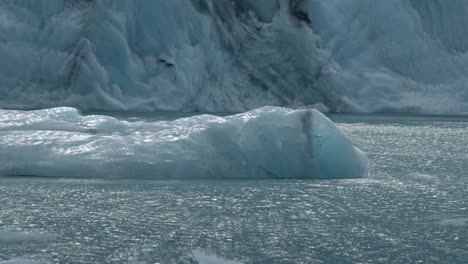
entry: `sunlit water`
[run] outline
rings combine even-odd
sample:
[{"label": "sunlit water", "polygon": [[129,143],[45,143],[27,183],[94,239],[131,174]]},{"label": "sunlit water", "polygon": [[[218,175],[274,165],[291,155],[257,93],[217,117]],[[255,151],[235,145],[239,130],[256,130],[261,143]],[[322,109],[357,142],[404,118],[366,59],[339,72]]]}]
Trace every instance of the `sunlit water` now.
[{"label": "sunlit water", "polygon": [[[367,179],[310,181],[291,180],[199,181],[81,180],[75,179],[11,178],[0,178],[0,264],[7,263],[418,263],[467,263],[468,253],[468,119],[456,117],[352,116],[332,116],[339,126],[352,138],[356,145],[368,153],[371,163],[370,175]],[[174,115],[169,117],[139,117],[154,120],[178,117]],[[128,120],[139,119],[129,116],[120,116]]]}]

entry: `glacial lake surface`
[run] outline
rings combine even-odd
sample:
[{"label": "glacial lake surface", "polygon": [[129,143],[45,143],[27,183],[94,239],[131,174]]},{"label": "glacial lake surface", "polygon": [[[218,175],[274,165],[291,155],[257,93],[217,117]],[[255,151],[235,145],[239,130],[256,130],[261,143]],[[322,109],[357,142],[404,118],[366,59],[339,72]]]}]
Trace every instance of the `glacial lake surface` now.
[{"label": "glacial lake surface", "polygon": [[[23,177],[0,177],[0,264],[15,263],[269,263],[466,263],[468,256],[468,118],[394,115],[355,116],[351,115],[335,115],[331,117],[359,148],[367,153],[370,161],[370,170],[368,178],[341,180],[195,180],[159,181],[130,179],[116,180]],[[136,115],[109,113],[125,120],[167,120],[186,115]]]}]

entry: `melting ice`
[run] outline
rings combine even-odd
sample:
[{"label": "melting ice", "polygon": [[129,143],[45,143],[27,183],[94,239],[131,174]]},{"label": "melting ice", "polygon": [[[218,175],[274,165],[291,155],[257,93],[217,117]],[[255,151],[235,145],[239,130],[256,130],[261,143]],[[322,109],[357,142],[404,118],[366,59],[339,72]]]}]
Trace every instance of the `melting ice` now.
[{"label": "melting ice", "polygon": [[123,121],[107,116],[82,116],[75,108],[57,108],[32,111],[0,110],[0,175],[26,175],[67,177],[144,178],[166,179],[171,178],[338,178],[361,177],[366,175],[368,162],[366,155],[352,145],[351,141],[328,119],[317,110],[294,110],[283,108],[265,107],[253,111],[226,117],[202,115],[170,121],[150,122],[131,122]]}]

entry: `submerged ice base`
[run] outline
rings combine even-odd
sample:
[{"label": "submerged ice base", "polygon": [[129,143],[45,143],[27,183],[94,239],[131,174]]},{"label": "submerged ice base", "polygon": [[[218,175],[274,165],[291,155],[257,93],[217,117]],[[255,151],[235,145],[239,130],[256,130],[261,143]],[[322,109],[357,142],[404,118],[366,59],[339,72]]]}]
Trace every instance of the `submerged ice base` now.
[{"label": "submerged ice base", "polygon": [[365,154],[351,144],[350,139],[339,130],[327,117],[315,110],[296,110],[274,107],[264,107],[248,112],[226,117],[202,115],[170,121],[150,122],[128,122],[105,116],[82,116],[75,108],[57,108],[33,111],[0,110],[0,175],[9,176],[44,176],[67,177],[109,178],[142,178],[165,179],[195,178],[350,178],[367,176],[368,159]]}]

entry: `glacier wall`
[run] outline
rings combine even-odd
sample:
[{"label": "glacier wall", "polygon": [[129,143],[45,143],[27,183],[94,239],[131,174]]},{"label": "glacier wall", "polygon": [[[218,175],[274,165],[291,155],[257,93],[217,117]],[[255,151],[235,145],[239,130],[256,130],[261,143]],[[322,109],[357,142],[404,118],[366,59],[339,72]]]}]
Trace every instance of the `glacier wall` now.
[{"label": "glacier wall", "polygon": [[274,107],[264,107],[241,114],[225,117],[201,115],[170,121],[148,122],[126,122],[107,116],[82,116],[76,109],[63,107],[32,111],[0,110],[0,175],[105,178],[198,179],[245,178],[249,179],[268,178],[280,179],[289,178],[343,178],[366,177],[368,168],[368,160],[365,154],[352,145],[351,141],[326,117],[316,110],[296,110]]},{"label": "glacier wall", "polygon": [[85,110],[180,111],[242,111],[266,105],[276,105],[297,107],[314,105],[336,112],[362,112],[391,111],[443,113],[468,113],[468,91],[465,87],[468,82],[468,1],[460,0],[364,0],[356,1],[334,0],[109,0],[2,0],[0,6],[0,108],[23,109],[70,106]]}]

